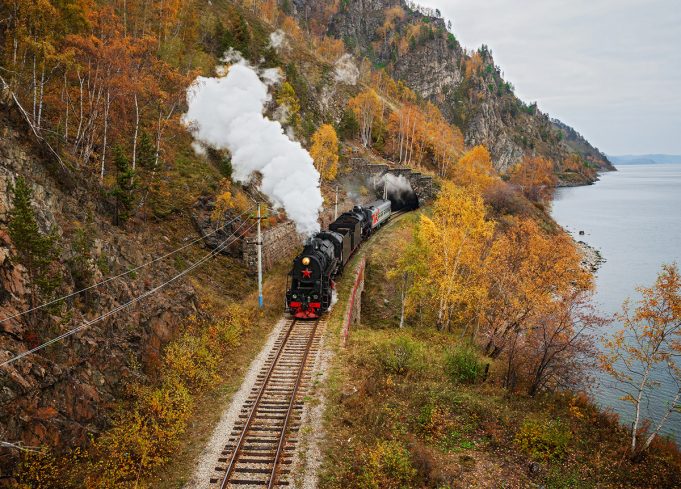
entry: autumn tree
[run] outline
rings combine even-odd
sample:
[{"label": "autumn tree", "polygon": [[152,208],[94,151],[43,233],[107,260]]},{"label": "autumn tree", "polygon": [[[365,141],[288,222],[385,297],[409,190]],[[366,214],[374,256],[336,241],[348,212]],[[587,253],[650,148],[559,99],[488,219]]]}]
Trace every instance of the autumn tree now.
[{"label": "autumn tree", "polygon": [[405,104],[399,109],[391,113],[388,120],[388,130],[391,137],[394,153],[399,163],[403,165],[411,166],[420,164],[424,148],[425,139],[422,136],[422,130],[425,124],[425,119],[423,114],[417,106],[413,104]]},{"label": "autumn tree", "polygon": [[288,82],[284,82],[279,89],[276,98],[277,104],[282,108],[284,112],[282,116],[285,124],[291,125],[295,128],[299,127],[301,122],[300,113],[301,108],[299,99],[292,85]]},{"label": "autumn tree", "polygon": [[422,215],[415,234],[415,239],[408,252],[411,261],[400,264],[414,277],[407,294],[407,308],[413,315],[418,308],[426,314],[433,314],[432,320],[439,330],[449,330],[454,325],[467,324],[475,315],[476,306],[485,294],[484,281],[482,280],[484,257],[494,231],[494,223],[485,219],[485,206],[480,196],[468,189],[458,187],[447,181],[433,207],[432,217]]},{"label": "autumn tree", "polygon": [[335,179],[337,173],[339,156],[338,149],[339,144],[335,129],[329,124],[324,124],[316,131],[312,137],[312,146],[310,150],[310,154],[314,160],[315,166],[324,180],[331,181]]},{"label": "autumn tree", "polygon": [[[624,303],[622,311],[617,317],[623,326],[613,337],[605,342],[605,351],[601,361],[603,367],[616,381],[615,389],[622,393],[622,399],[631,405],[633,412],[630,447],[630,455],[633,460],[640,459],[672,415],[681,411],[681,367],[678,362],[681,352],[681,276],[677,265],[664,265],[653,287],[637,289],[642,297],[632,312],[629,301]],[[651,428],[648,432],[644,427],[645,408],[653,401],[661,414],[655,419],[651,419]],[[649,410],[648,416],[653,417]]]},{"label": "autumn tree", "polygon": [[583,386],[589,368],[595,366],[596,350],[594,340],[600,329],[608,323],[607,319],[598,314],[592,301],[592,290],[576,287],[572,289],[565,289],[554,298],[550,307],[520,335],[515,340],[516,355],[509,354],[508,358],[517,360],[507,364],[505,382],[507,387],[513,388],[518,380],[523,384],[528,395],[535,396],[541,391],[563,389],[577,389]]},{"label": "autumn tree", "polygon": [[49,296],[58,285],[60,276],[52,268],[53,262],[57,259],[58,251],[56,246],[57,238],[54,233],[46,234],[40,231],[32,204],[32,190],[24,178],[19,176],[11,190],[12,198],[12,208],[9,213],[8,230],[19,259],[26,269],[30,285],[31,297],[31,305],[35,307],[40,295]]},{"label": "autumn tree", "polygon": [[495,240],[485,262],[486,297],[480,304],[480,340],[483,344],[485,353],[493,358],[497,358],[521,336],[544,317],[552,314],[555,300],[577,290],[589,291],[592,286],[591,278],[588,272],[581,267],[581,259],[575,246],[567,234],[548,235],[533,221],[529,219],[511,221],[510,227]]},{"label": "autumn tree", "polygon": [[381,102],[376,92],[372,88],[362,92],[350,100],[348,104],[349,108],[354,112],[356,118],[359,123],[361,141],[364,147],[371,147],[372,143],[372,134],[376,123],[381,113],[382,107]]},{"label": "autumn tree", "polygon": [[438,107],[429,102],[426,106],[425,113],[425,127],[424,136],[427,147],[438,174],[442,177],[449,175],[454,164],[464,148],[464,140],[463,135],[457,127],[449,123],[444,117]]},{"label": "autumn tree", "polygon": [[529,200],[538,203],[545,203],[549,202],[553,195],[557,181],[555,176],[552,161],[541,156],[525,157],[521,162],[515,165],[509,172],[509,179],[510,183],[518,187]]},{"label": "autumn tree", "polygon": [[459,185],[476,187],[480,191],[484,191],[498,180],[493,167],[490,153],[484,145],[478,145],[467,152],[460,158],[451,173],[454,181]]}]

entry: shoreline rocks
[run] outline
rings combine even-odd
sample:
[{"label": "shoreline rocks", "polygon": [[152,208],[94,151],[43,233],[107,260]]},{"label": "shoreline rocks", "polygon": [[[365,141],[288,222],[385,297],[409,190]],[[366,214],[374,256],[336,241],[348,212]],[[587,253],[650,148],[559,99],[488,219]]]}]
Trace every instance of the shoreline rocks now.
[{"label": "shoreline rocks", "polygon": [[581,265],[593,273],[597,272],[601,265],[606,261],[598,249],[597,249],[583,241],[579,240],[575,241],[579,249],[582,256],[582,260]]}]

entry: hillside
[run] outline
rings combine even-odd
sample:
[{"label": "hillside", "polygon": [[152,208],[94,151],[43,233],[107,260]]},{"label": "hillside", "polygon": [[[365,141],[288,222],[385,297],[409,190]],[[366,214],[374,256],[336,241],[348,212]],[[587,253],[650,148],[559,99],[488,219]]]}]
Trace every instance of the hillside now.
[{"label": "hillside", "polygon": [[681,155],[651,154],[647,155],[620,155],[618,156],[612,155],[608,158],[616,165],[639,164],[650,164],[673,163],[677,163],[681,162]]},{"label": "hillside", "polygon": [[[352,1],[265,0],[115,1],[43,0],[0,3],[0,368],[0,480],[19,487],[158,487],[177,487],[200,450],[201,441],[240,382],[246,367],[279,317],[291,259],[305,236],[331,221],[337,196],[339,211],[376,198],[381,170],[404,170],[442,190],[444,210],[439,217],[448,227],[440,242],[457,246],[460,229],[475,227],[463,255],[463,268],[440,262],[438,249],[408,255],[408,243],[400,240],[377,276],[383,284],[393,283],[403,254],[419,266],[398,272],[422,274],[412,293],[407,326],[451,344],[485,306],[491,334],[484,345],[483,329],[469,332],[484,356],[494,357],[499,368],[490,384],[510,397],[527,388],[526,368],[501,373],[511,339],[526,356],[538,353],[518,339],[520,331],[559,312],[558,293],[572,306],[570,293],[579,281],[587,294],[592,279],[580,271],[578,251],[547,214],[555,185],[591,183],[610,164],[583,137],[516,98],[487,49],[467,54],[437,16],[386,0]],[[256,201],[263,204],[266,250],[265,309],[259,310],[254,267]],[[368,308],[376,326],[393,327],[395,297],[383,308]],[[511,326],[497,307],[520,304],[533,309]],[[441,278],[430,277],[425,257],[440,265]],[[509,287],[493,291],[496,269]],[[534,293],[537,272],[543,275],[544,293]],[[573,373],[571,359],[561,358],[563,370]],[[451,294],[437,303],[435,289]]]},{"label": "hillside", "polygon": [[[554,161],[557,173],[572,172],[574,164],[569,162],[571,153],[577,153],[581,160],[580,164],[600,170],[614,170],[606,156],[580,136],[573,129],[541,112],[535,104],[526,104],[514,95],[513,86],[502,78],[501,68],[495,64],[491,51],[485,46],[473,53],[464,49],[436,12],[421,8],[412,2],[389,0],[341,2],[337,12],[331,15],[333,2],[312,2],[300,0],[292,2],[299,20],[316,28],[327,28],[330,35],[343,40],[348,49],[359,58],[366,57],[374,67],[383,68],[397,80],[402,80],[420,96],[435,103],[450,122],[462,128],[467,146],[482,144],[489,148],[496,168],[503,172],[527,155],[543,155]],[[588,181],[594,177],[585,175],[577,180]],[[574,179],[568,174],[566,180]]]}]

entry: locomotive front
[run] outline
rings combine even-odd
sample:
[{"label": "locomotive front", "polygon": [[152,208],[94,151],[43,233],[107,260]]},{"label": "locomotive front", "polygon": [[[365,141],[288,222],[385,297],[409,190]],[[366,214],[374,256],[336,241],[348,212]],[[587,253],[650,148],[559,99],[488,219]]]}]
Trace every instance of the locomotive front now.
[{"label": "locomotive front", "polygon": [[286,295],[287,310],[293,316],[300,319],[314,319],[319,317],[330,307],[333,284],[331,276],[337,265],[337,260],[333,244],[326,240],[315,237],[306,245],[303,251],[294,261],[290,277],[291,282]]}]

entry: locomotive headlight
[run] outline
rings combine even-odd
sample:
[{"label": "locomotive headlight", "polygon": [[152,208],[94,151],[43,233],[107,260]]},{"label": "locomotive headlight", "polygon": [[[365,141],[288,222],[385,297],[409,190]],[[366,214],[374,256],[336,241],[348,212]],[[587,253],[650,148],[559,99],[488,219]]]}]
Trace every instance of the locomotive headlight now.
[{"label": "locomotive headlight", "polygon": [[308,257],[304,257],[302,260],[302,264],[307,266],[308,265],[310,264],[310,258]]},{"label": "locomotive headlight", "polygon": [[292,297],[293,299],[297,299],[297,294],[293,294]]}]

